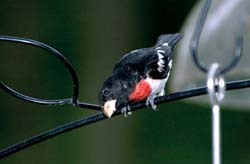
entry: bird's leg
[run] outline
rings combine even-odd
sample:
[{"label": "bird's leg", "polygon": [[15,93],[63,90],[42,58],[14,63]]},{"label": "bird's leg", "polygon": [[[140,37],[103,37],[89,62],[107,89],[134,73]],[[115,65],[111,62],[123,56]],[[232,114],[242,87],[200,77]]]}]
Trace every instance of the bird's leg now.
[{"label": "bird's leg", "polygon": [[126,106],[122,108],[121,107],[121,112],[124,116],[125,117],[129,117],[127,116],[132,114],[132,112],[130,110],[130,106],[128,105]]},{"label": "bird's leg", "polygon": [[154,100],[156,96],[157,95],[151,95],[147,98],[146,102],[146,106],[150,106],[149,105],[153,108],[152,109],[156,111],[157,110],[157,106],[154,104]]}]

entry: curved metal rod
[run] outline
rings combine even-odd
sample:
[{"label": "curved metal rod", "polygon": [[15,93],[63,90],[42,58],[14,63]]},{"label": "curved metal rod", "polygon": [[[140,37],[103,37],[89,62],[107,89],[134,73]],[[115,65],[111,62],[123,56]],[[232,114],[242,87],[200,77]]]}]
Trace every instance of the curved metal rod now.
[{"label": "curved metal rod", "polygon": [[[206,0],[205,3],[200,12],[199,17],[192,36],[190,44],[190,51],[192,55],[194,62],[199,69],[203,72],[207,73],[208,72],[208,68],[198,59],[198,46],[200,38],[201,33],[204,26],[205,21],[210,7],[211,6],[212,0]],[[242,36],[239,36],[236,40],[234,53],[232,61],[226,67],[221,69],[220,74],[223,74],[231,70],[239,61],[242,54],[242,47],[243,41]]]},{"label": "curved metal rod", "polygon": [[204,5],[200,12],[198,20],[192,37],[191,39],[190,46],[190,50],[194,61],[196,65],[200,70],[204,72],[208,72],[208,70],[203,63],[200,62],[198,58],[198,46],[200,38],[201,33],[207,16],[208,11],[211,5],[211,0],[207,0]]},{"label": "curved metal rod", "polygon": [[34,103],[44,105],[57,105],[72,104],[72,98],[62,99],[52,100],[40,99],[28,96],[20,93],[14,90],[2,82],[0,82],[0,89],[1,87],[4,91],[13,96],[24,101],[31,102],[29,103]]},{"label": "curved metal rod", "polygon": [[41,48],[48,51],[58,58],[64,65],[67,69],[69,72],[72,78],[73,84],[73,94],[72,98],[54,100],[40,99],[24,95],[14,90],[2,82],[0,80],[0,88],[11,95],[19,99],[33,103],[35,103],[45,105],[55,105],[72,104],[78,107],[85,108],[93,109],[96,110],[100,110],[100,106],[81,102],[78,102],[79,88],[79,84],[78,77],[74,69],[71,64],[66,57],[63,56],[60,52],[48,45],[44,43],[35,40],[24,38],[8,36],[4,36],[0,35],[0,41],[5,41],[18,43],[30,45]]},{"label": "curved metal rod", "polygon": [[231,62],[226,67],[222,69],[220,73],[223,74],[224,74],[229,71],[234,67],[236,66],[240,59],[242,54],[243,38],[244,37],[240,36],[236,39],[235,45],[234,54]]}]

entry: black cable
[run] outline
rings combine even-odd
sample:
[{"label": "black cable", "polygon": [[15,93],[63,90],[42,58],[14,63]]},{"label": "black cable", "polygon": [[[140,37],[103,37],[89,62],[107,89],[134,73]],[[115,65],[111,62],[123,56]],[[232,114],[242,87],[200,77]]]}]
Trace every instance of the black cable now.
[{"label": "black cable", "polygon": [[[39,143],[46,140],[59,135],[66,132],[97,122],[101,121],[105,119],[106,119],[104,115],[100,112],[100,113],[95,114],[66,124],[50,130],[46,132],[42,133],[38,135],[25,140],[21,142],[4,149],[0,151],[0,159],[11,155],[15,153],[31,146]],[[207,94],[207,88],[205,87],[199,87],[201,88],[192,89],[184,91],[182,91],[174,93],[164,96],[156,97],[155,100],[155,104],[158,104],[170,102],[187,98],[203,95]],[[250,88],[250,79],[246,80],[237,81],[226,83],[226,90],[233,90],[246,88]],[[135,111],[141,109],[142,109],[147,106],[146,105],[145,100],[144,102],[140,102],[132,104],[130,106],[131,111]],[[116,112],[112,117],[116,116],[121,114],[121,112]]]}]

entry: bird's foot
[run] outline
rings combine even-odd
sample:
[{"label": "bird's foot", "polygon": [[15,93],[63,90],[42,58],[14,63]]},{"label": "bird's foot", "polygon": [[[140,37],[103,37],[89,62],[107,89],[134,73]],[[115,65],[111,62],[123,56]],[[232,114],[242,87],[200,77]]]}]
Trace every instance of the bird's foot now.
[{"label": "bird's foot", "polygon": [[146,106],[151,106],[153,110],[157,111],[155,110],[157,110],[157,106],[155,105],[154,100],[156,96],[157,95],[151,95],[147,98],[146,102]]},{"label": "bird's foot", "polygon": [[124,116],[125,117],[129,117],[127,116],[132,114],[132,113],[130,109],[130,106],[128,105],[126,106],[122,108],[121,107],[121,112]]}]

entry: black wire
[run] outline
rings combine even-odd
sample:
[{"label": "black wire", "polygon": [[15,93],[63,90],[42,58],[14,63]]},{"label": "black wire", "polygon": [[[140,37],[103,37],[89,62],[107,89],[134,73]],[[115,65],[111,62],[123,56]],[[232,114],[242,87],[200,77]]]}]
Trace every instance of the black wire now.
[{"label": "black wire", "polygon": [[[16,98],[32,103],[34,103],[42,105],[59,105],[72,104],[72,98],[61,99],[53,100],[49,100],[36,98],[25,95],[18,92],[14,90],[2,82],[0,82],[0,88],[4,90],[7,93],[15,97]],[[85,108],[89,109],[96,110],[100,111],[101,109],[102,108],[98,105],[88,103],[78,102],[77,103],[76,107]]]},{"label": "black wire", "polygon": [[[71,122],[45,132],[33,137],[26,139],[19,143],[13,145],[0,151],[0,159],[4,158],[24,149],[44,141],[61,134],[81,127],[84,126],[98,122],[103,120],[106,119],[104,115],[101,112],[96,114]],[[207,88],[205,87],[199,87],[201,88],[192,89],[184,91],[182,91],[174,93],[164,96],[156,97],[155,100],[155,104],[158,104],[170,102],[187,98],[203,95],[207,94]],[[237,89],[250,88],[250,79],[247,80],[237,81],[226,83],[226,90],[233,90]],[[134,111],[142,109],[147,106],[145,102],[139,102],[137,103],[131,104],[130,107],[131,111]],[[116,116],[121,114],[121,112],[116,112],[112,117]]]},{"label": "black wire", "polygon": [[52,129],[48,131],[38,135],[25,140],[0,151],[0,159],[1,159],[15,153],[19,151],[46,140],[61,134],[72,130],[101,120],[105,119],[105,117],[101,114],[103,113],[99,113],[79,120],[74,121],[64,125],[58,127],[54,129]]},{"label": "black wire", "polygon": [[35,40],[24,38],[18,37],[6,36],[0,35],[0,41],[4,41],[13,42],[30,45],[44,49],[48,51],[54,55],[62,62],[69,72],[72,78],[73,84],[73,94],[72,98],[61,99],[55,100],[49,100],[36,98],[22,94],[9,87],[9,86],[0,81],[0,88],[6,92],[7,93],[21,100],[33,103],[45,105],[57,105],[72,104],[78,107],[91,109],[96,110],[101,110],[100,106],[92,104],[82,102],[78,102],[79,88],[79,84],[78,77],[73,67],[67,58],[60,53],[59,51],[44,43]]},{"label": "black wire", "polygon": [[57,105],[72,104],[72,98],[63,99],[53,100],[48,100],[35,98],[28,96],[22,94],[14,90],[5,84],[1,82],[0,83],[0,88],[1,88],[7,93],[15,97],[24,101],[25,101],[38,104],[45,105]]}]

